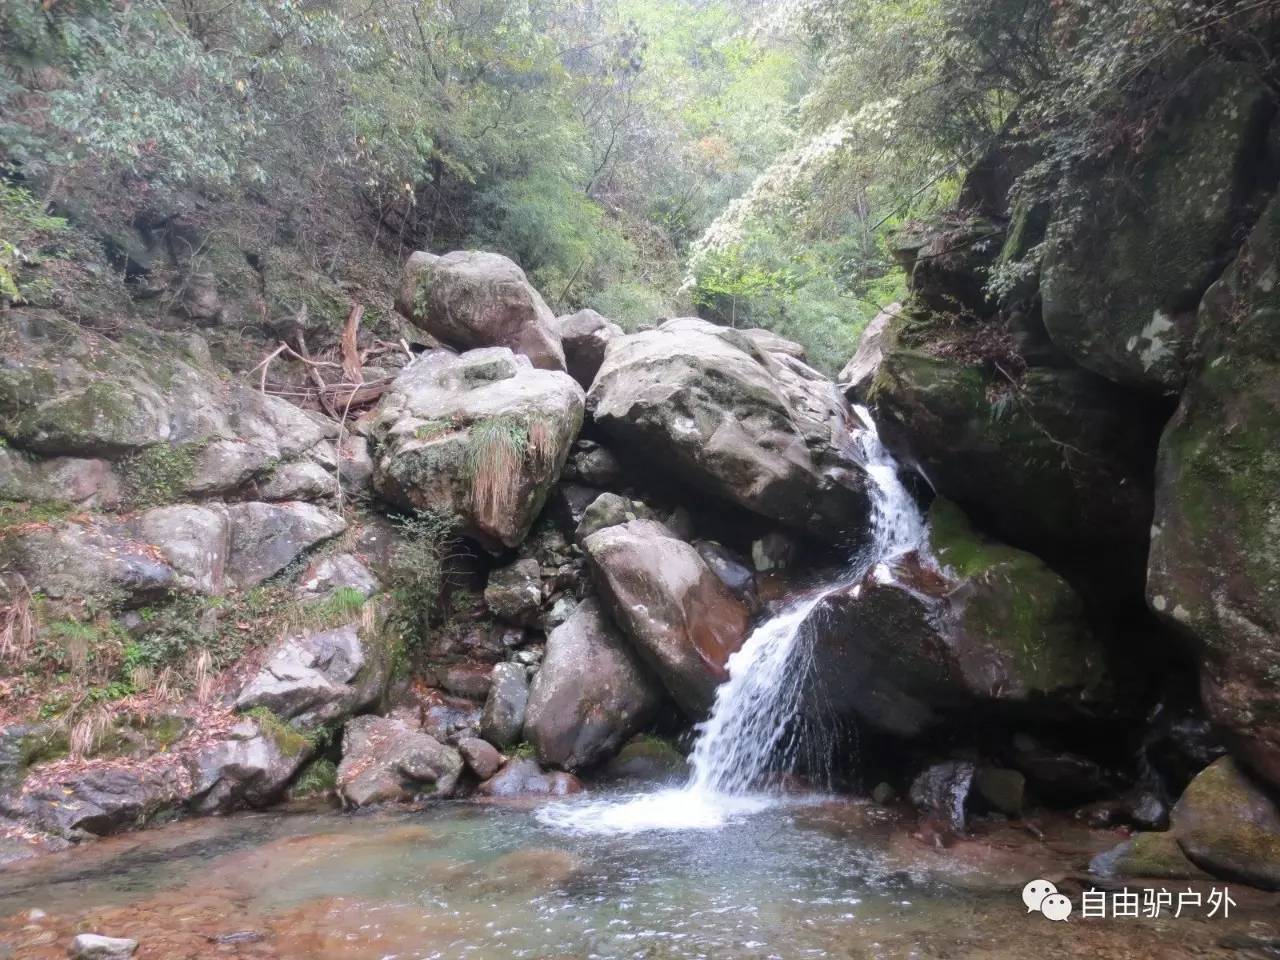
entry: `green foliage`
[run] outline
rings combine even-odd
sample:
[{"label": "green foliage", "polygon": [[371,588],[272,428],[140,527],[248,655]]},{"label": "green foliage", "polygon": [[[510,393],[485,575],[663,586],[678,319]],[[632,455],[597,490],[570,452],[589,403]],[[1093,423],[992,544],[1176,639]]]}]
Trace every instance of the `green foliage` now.
[{"label": "green foliage", "polygon": [[339,587],[326,597],[318,601],[302,605],[299,614],[299,618],[305,626],[311,629],[325,629],[349,623],[359,618],[366,601],[364,594],[360,590],[350,587]]},{"label": "green foliage", "polygon": [[421,511],[397,520],[399,539],[391,555],[387,573],[393,605],[389,626],[400,648],[392,651],[393,659],[398,660],[422,642],[442,612],[441,603],[446,577],[446,564],[453,547],[455,523],[453,519],[431,511]]},{"label": "green foliage", "polygon": [[280,751],[286,755],[295,757],[315,749],[322,735],[316,731],[304,731],[278,716],[266,706],[259,706],[246,711],[245,715],[256,721],[262,734],[273,741]]},{"label": "green foliage", "polygon": [[297,799],[327,794],[335,788],[337,783],[337,767],[331,759],[321,757],[309,762],[298,775],[289,787],[289,797]]},{"label": "green foliage", "polygon": [[145,449],[122,462],[121,468],[128,499],[134,506],[145,507],[167,504],[179,500],[194,476],[195,462],[190,450],[185,447],[160,444]]},{"label": "green foliage", "polygon": [[42,205],[25,189],[7,184],[0,179],[0,305],[7,303],[25,303],[40,300],[46,292],[41,280],[27,277],[30,268],[37,266],[47,255],[47,249],[66,229],[66,220],[46,214]]}]

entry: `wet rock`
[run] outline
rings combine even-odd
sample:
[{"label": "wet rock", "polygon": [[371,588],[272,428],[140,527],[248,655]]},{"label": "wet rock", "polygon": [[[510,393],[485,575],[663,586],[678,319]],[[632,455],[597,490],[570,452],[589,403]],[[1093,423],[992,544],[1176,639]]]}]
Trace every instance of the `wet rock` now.
[{"label": "wet rock", "polygon": [[486,780],[492,777],[501,767],[504,762],[504,757],[494,746],[485,740],[475,737],[467,737],[457,741],[457,748],[467,765],[480,780]]},{"label": "wet rock", "polygon": [[872,570],[861,582],[825,595],[808,615],[806,628],[816,632],[814,651],[817,665],[808,695],[845,715],[855,715],[876,728],[900,735],[915,735],[948,716],[995,704],[1007,712],[1048,719],[1104,715],[1112,711],[1111,684],[1102,648],[1094,636],[1080,598],[1067,583],[1033,555],[981,538],[955,506],[939,498],[929,511],[928,561],[912,554]]},{"label": "wet rock", "polygon": [[1198,868],[1186,858],[1173,834],[1168,832],[1137,833],[1115,847],[1096,856],[1090,861],[1089,872],[1098,876],[1112,878],[1154,878],[1180,880],[1208,879],[1209,875]]},{"label": "wet rock", "polygon": [[992,809],[1011,815],[1018,815],[1022,812],[1025,789],[1025,776],[1018,771],[989,766],[979,766],[975,772],[973,786],[976,792]]},{"label": "wet rock", "polygon": [[74,838],[87,834],[102,836],[141,825],[164,810],[177,806],[188,794],[187,776],[177,763],[163,757],[158,762],[143,764],[109,761],[94,763],[81,769],[45,773],[24,783],[22,790],[9,804],[12,813],[23,817],[40,828],[61,836]]},{"label": "wet rock", "polygon": [[493,685],[493,669],[490,662],[479,662],[471,661],[444,666],[440,672],[438,681],[444,689],[455,695],[481,701],[485,700],[490,695]]},{"label": "wet rock", "polygon": [[604,765],[603,774],[607,779],[636,781],[647,783],[682,783],[688,780],[691,768],[685,757],[669,742],[652,736],[641,736],[633,739],[624,745],[620,751]]},{"label": "wet rock", "polygon": [[607,345],[613,338],[623,335],[622,328],[593,310],[585,309],[572,314],[557,318],[554,325],[561,339],[568,371],[585,389],[589,389],[602,363]]},{"label": "wet rock", "polygon": [[[1022,376],[1014,393],[1001,372],[936,355],[906,342],[906,310],[891,323],[883,359],[868,395],[884,442],[903,463],[918,465],[938,493],[957,503],[984,530],[1010,544],[1048,558],[1088,555],[1091,572],[1101,580],[1114,581],[1113,571],[1119,571],[1124,589],[1136,589],[1143,577],[1152,505],[1149,479],[1159,415],[1131,395],[1095,375],[1074,368],[1032,367]],[[1070,468],[1063,468],[1064,443],[1070,451]],[[992,399],[1003,397],[996,415]]]},{"label": "wet rock", "polygon": [[482,713],[482,708],[470,699],[436,696],[422,708],[422,726],[425,732],[441,742],[458,745],[463,739],[479,737]]},{"label": "wet rock", "polygon": [[708,567],[693,547],[673,537],[663,525],[649,520],[635,520],[594,532],[583,542],[601,598],[617,624],[685,711],[699,717],[710,708],[716,685],[725,678],[727,658],[740,647],[746,636],[749,619],[747,609]]},{"label": "wet rock", "polygon": [[462,757],[458,751],[446,746],[405,720],[365,715],[347,722],[343,737],[343,758],[338,768],[337,783],[340,796],[347,805],[359,807],[375,803],[406,800],[422,794],[445,798],[452,793],[464,766]]},{"label": "wet rock", "polygon": [[384,697],[391,670],[387,658],[362,639],[360,623],[352,623],[332,629],[304,632],[287,637],[277,643],[260,672],[248,681],[236,699],[236,708],[243,712],[261,706],[305,729],[311,729],[373,707]]},{"label": "wet rock", "polygon": [[569,482],[560,482],[553,488],[549,503],[550,514],[558,529],[568,535],[573,535],[583,518],[588,507],[600,496],[602,491],[595,487]]},{"label": "wet rock", "polygon": [[280,571],[308,549],[345,531],[346,523],[341,516],[329,510],[306,503],[293,502],[281,504],[249,503],[232,504],[227,508],[232,524],[230,550],[227,563],[228,579],[241,589],[253,587]]},{"label": "wet rock", "polygon": [[526,707],[529,696],[529,685],[525,667],[515,663],[499,663],[492,668],[491,683],[481,720],[481,731],[483,738],[500,747],[508,747],[518,742],[525,721]]},{"label": "wet rock", "polygon": [[542,764],[573,770],[589,767],[611,756],[628,737],[644,727],[662,700],[662,687],[639,660],[633,648],[620,636],[595,599],[584,600],[567,621],[549,634],[542,664],[531,685],[524,720],[524,738],[533,745]]},{"label": "wet rock", "polygon": [[285,727],[265,726],[261,721],[246,719],[235,726],[227,737],[200,749],[191,759],[192,808],[202,813],[225,812],[245,807],[261,807],[278,798],[293,777],[314,752],[313,744],[298,733]]},{"label": "wet rock", "polygon": [[1193,780],[1175,806],[1171,818],[1171,829],[1181,849],[1193,863],[1215,876],[1238,880],[1267,889],[1280,889],[1280,811],[1274,801],[1229,758],[1225,757],[1216,761]]},{"label": "wet rock", "polygon": [[134,955],[139,945],[137,939],[115,938],[93,934],[79,934],[72,941],[68,949],[68,956],[74,960],[127,960]]},{"label": "wet rock", "polygon": [[731,550],[714,541],[701,540],[693,542],[693,546],[712,571],[753,613],[760,608],[754,572],[745,561]]},{"label": "wet rock", "polygon": [[439,257],[418,251],[408,259],[396,304],[398,310],[418,326],[460,351],[480,347],[505,347],[528,357],[536,368],[563,371],[567,368],[554,315],[515,262],[498,254],[476,251],[456,251]]},{"label": "wet rock", "polygon": [[311,564],[302,575],[299,581],[299,591],[304,594],[317,597],[329,596],[339,589],[355,591],[366,598],[377,592],[381,585],[377,577],[364,562],[350,552],[323,557]]},{"label": "wet rock", "polygon": [[752,563],[755,570],[762,573],[771,571],[788,569],[796,556],[796,544],[793,539],[775,531],[768,534],[752,542]]},{"label": "wet rock", "polygon": [[1171,392],[1180,388],[1195,327],[1195,310],[1200,297],[1230,259],[1240,227],[1249,222],[1262,181],[1259,173],[1274,104],[1253,67],[1236,62],[1199,66],[1196,81],[1170,102],[1138,164],[1128,151],[1118,150],[1109,162],[1078,175],[1070,187],[1080,199],[1050,224],[1041,270],[1044,323],[1055,344],[1083,366],[1116,381]]},{"label": "wet rock", "polygon": [[1078,802],[1106,794],[1112,787],[1111,780],[1098,763],[1091,759],[1068,751],[1051,748],[1024,734],[1017,734],[1013,741],[1013,763],[1037,789],[1039,794],[1051,798],[1058,804]]},{"label": "wet rock", "polygon": [[575,540],[581,545],[591,534],[609,527],[620,525],[636,519],[657,520],[657,514],[642,502],[630,499],[614,493],[606,492],[595,498],[585,510],[575,532]]},{"label": "wet rock", "polygon": [[505,798],[529,795],[544,795],[563,796],[581,792],[583,787],[580,781],[570,773],[558,771],[544,772],[535,760],[527,759],[514,759],[509,762],[494,776],[479,785],[478,792],[484,796]]},{"label": "wet rock", "polygon": [[692,318],[669,320],[657,329],[613,339],[587,399],[594,422],[614,444],[694,485],[771,519],[826,540],[836,540],[863,533],[869,509],[867,478],[844,441],[854,424],[850,408],[831,382],[789,354],[764,349],[748,334]]},{"label": "wet rock", "polygon": [[1156,474],[1156,502],[1146,594],[1149,607],[1179,634],[1189,637],[1200,654],[1201,693],[1209,717],[1224,735],[1233,753],[1274,787],[1280,787],[1280,683],[1280,554],[1275,491],[1280,488],[1280,400],[1274,387],[1280,374],[1280,336],[1275,319],[1280,303],[1280,201],[1273,200],[1255,226],[1235,262],[1205,296],[1199,311],[1198,361],[1177,410],[1162,435]]},{"label": "wet rock", "polygon": [[855,354],[842,369],[836,378],[840,388],[852,402],[863,401],[882,359],[886,328],[903,306],[895,302],[878,313],[863,330]]},{"label": "wet rock", "polygon": [[527,360],[499,347],[454,355],[438,352],[422,355],[399,374],[372,415],[370,433],[375,461],[374,487],[382,497],[403,508],[442,511],[457,516],[465,533],[496,552],[521,544],[541,510],[583,421],[582,389],[566,374],[534,369]]},{"label": "wet rock", "polygon": [[910,799],[919,811],[939,817],[955,831],[962,834],[965,830],[967,805],[975,775],[975,764],[965,761],[950,761],[931,766],[919,774],[911,784]]},{"label": "wet rock", "polygon": [[535,622],[542,600],[541,567],[536,559],[521,559],[512,564],[491,571],[484,592],[485,604],[495,617],[514,624],[529,625]]}]

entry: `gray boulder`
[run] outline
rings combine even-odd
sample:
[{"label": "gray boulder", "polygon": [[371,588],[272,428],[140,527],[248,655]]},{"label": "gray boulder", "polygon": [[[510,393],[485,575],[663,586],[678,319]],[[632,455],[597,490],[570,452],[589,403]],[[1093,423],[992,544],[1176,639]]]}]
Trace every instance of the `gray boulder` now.
[{"label": "gray boulder", "polygon": [[616,622],[683,709],[693,716],[703,716],[713,702],[715,686],[727,676],[725,667],[728,657],[740,647],[747,634],[749,616],[745,605],[720,581],[693,547],[675,538],[665,526],[652,520],[634,520],[594,532],[582,541],[601,597]]},{"label": "gray boulder", "polygon": [[883,354],[883,345],[890,322],[902,309],[901,303],[893,303],[878,313],[863,330],[855,354],[836,377],[840,388],[851,401],[862,402],[879,367]]},{"label": "gray boulder", "polygon": [[1156,509],[1151,535],[1146,595],[1149,607],[1200,652],[1201,692],[1211,720],[1228,735],[1233,754],[1273,786],[1280,786],[1280,588],[1280,529],[1277,518],[1277,492],[1280,486],[1280,330],[1276,320],[1280,305],[1280,199],[1273,200],[1250,234],[1236,261],[1207,293],[1200,307],[1196,365],[1178,408],[1162,434],[1156,470]]},{"label": "gray boulder", "polygon": [[525,712],[524,734],[543,764],[575,771],[608,759],[632,735],[645,726],[663,699],[662,687],[641,662],[631,646],[618,633],[595,599],[584,599],[567,621],[549,633],[541,667],[533,679]]},{"label": "gray boulder", "polygon": [[124,532],[141,543],[154,545],[159,553],[174,571],[179,585],[188,590],[208,594],[221,594],[227,585],[227,564],[231,545],[232,523],[230,514],[221,504],[207,506],[179,505],[153,508],[138,515],[127,523]]},{"label": "gray boulder", "polygon": [[832,383],[789,353],[762,348],[771,341],[693,318],[670,320],[657,329],[612,339],[587,399],[593,420],[617,448],[631,451],[689,483],[761,515],[826,540],[839,540],[864,533],[870,508],[867,478],[847,438],[857,426],[850,407]]},{"label": "gray boulder", "polygon": [[245,807],[261,807],[278,798],[289,782],[313,753],[314,747],[305,737],[287,728],[276,729],[253,719],[245,719],[236,725],[225,738],[201,747],[189,760],[192,793],[189,803],[199,813],[227,812]]},{"label": "gray boulder", "polygon": [[119,505],[124,495],[123,484],[118,472],[112,463],[106,459],[73,457],[37,457],[5,446],[0,448],[0,499],[16,501],[56,501],[84,507],[108,509]]},{"label": "gray boulder", "polygon": [[396,307],[416,325],[458,350],[501,346],[528,357],[536,368],[565,371],[565,356],[556,330],[555,317],[518,265],[500,254],[475,251],[458,251],[439,256],[417,251],[407,260]]},{"label": "gray boulder", "polygon": [[323,557],[312,563],[302,575],[299,581],[299,593],[315,597],[328,596],[340,589],[354,590],[366,597],[378,592],[381,586],[379,579],[359,557],[350,553],[342,553]]},{"label": "gray boulder", "polygon": [[623,335],[623,328],[593,310],[585,309],[556,319],[555,326],[559,334],[565,355],[567,371],[585,390],[589,389],[602,363],[607,345],[613,338]]},{"label": "gray boulder", "polygon": [[525,667],[517,663],[508,662],[496,664],[492,669],[491,680],[481,719],[481,736],[499,747],[508,747],[518,742],[525,720],[526,707],[529,695],[529,684]]},{"label": "gray boulder", "polygon": [[1041,278],[1044,324],[1055,344],[1080,365],[1121,383],[1174,393],[1181,387],[1195,328],[1195,311],[1202,294],[1232,257],[1240,228],[1250,221],[1261,182],[1256,171],[1264,152],[1274,105],[1265,83],[1252,67],[1238,63],[1204,64],[1195,71],[1196,80],[1170,101],[1140,159],[1121,149],[1106,163],[1077,175],[1069,186],[1072,199],[1061,202],[1047,233]]},{"label": "gray boulder", "polygon": [[458,740],[456,746],[468,766],[479,780],[486,780],[493,776],[502,766],[505,758],[495,747],[486,740],[476,737],[465,737]]},{"label": "gray boulder", "polygon": [[0,359],[0,430],[19,447],[39,454],[114,458],[157,447],[192,451],[192,468],[174,479],[182,492],[212,493],[232,489],[266,467],[298,456],[324,438],[328,429],[288,402],[225,379],[184,339],[137,328],[112,341],[48,311],[19,309],[5,319],[12,334]]},{"label": "gray boulder", "polygon": [[535,760],[527,759],[517,759],[509,762],[495,775],[479,785],[478,792],[484,796],[499,798],[526,796],[564,796],[583,791],[583,785],[573,774],[560,771],[544,771]]},{"label": "gray boulder", "polygon": [[9,813],[20,816],[39,828],[64,837],[77,838],[86,834],[102,836],[142,825],[161,812],[178,807],[188,797],[188,780],[186,772],[176,758],[161,758],[161,762],[147,763],[108,761],[77,770],[45,772],[29,777],[18,794],[5,802]]},{"label": "gray boulder", "polygon": [[462,756],[453,748],[446,746],[404,719],[367,716],[354,717],[345,727],[343,739],[343,757],[337,772],[337,788],[342,799],[347,806],[360,807],[375,803],[407,800],[419,795],[446,797],[451,795],[464,768]]},{"label": "gray boulder", "polygon": [[384,697],[390,673],[388,659],[362,637],[360,623],[351,623],[334,629],[305,632],[284,638],[276,646],[259,672],[244,686],[236,700],[236,708],[243,711],[262,706],[305,729],[310,729],[375,706]]},{"label": "gray boulder", "polygon": [[580,545],[590,536],[597,531],[638,519],[657,520],[655,512],[642,502],[630,499],[614,493],[606,492],[595,497],[583,512],[574,534],[575,539]]},{"label": "gray boulder", "polygon": [[496,618],[515,624],[529,625],[535,622],[542,600],[541,566],[536,559],[527,558],[491,571],[484,592],[485,605]]},{"label": "gray boulder", "polygon": [[233,504],[227,508],[232,524],[231,540],[227,567],[229,580],[242,590],[253,587],[280,571],[306,550],[343,532],[347,524],[339,514],[301,501],[280,504],[250,503]]},{"label": "gray boulder", "polygon": [[505,348],[491,348],[455,356],[441,352],[423,355],[398,376],[373,414],[370,431],[376,465],[373,486],[382,497],[401,507],[436,510],[458,517],[463,532],[496,551],[517,546],[524,539],[543,506],[583,421],[582,389],[566,374],[536,369]]}]

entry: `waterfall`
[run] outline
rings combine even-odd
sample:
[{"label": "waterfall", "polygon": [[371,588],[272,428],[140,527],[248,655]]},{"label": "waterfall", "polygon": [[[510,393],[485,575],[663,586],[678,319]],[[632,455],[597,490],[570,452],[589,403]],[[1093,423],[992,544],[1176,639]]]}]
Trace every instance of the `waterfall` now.
[{"label": "waterfall", "polygon": [[619,833],[656,829],[710,828],[720,826],[733,816],[754,812],[774,801],[761,790],[768,776],[793,771],[812,732],[802,723],[803,691],[813,664],[812,613],[827,594],[859,581],[873,568],[922,545],[925,523],[911,495],[899,480],[897,463],[882,444],[869,413],[862,407],[854,407],[865,428],[849,436],[850,454],[861,462],[871,482],[872,524],[870,543],[855,556],[835,583],[794,601],[754,630],[741,648],[727,661],[729,679],[719,686],[709,718],[700,725],[691,758],[692,771],[688,785],[617,802],[589,801],[547,806],[538,815],[545,823],[578,832]]},{"label": "waterfall", "polygon": [[802,695],[812,663],[811,613],[828,593],[860,580],[872,567],[916,548],[923,540],[924,522],[914,501],[899,479],[897,464],[880,441],[875,425],[865,407],[856,409],[866,428],[856,436],[857,454],[872,482],[872,536],[870,546],[854,559],[835,585],[796,601],[757,628],[728,662],[729,679],[719,687],[709,718],[701,725],[691,758],[693,771],[688,790],[697,793],[741,795],[757,787],[768,772],[791,772],[804,744],[800,713],[803,708]]}]

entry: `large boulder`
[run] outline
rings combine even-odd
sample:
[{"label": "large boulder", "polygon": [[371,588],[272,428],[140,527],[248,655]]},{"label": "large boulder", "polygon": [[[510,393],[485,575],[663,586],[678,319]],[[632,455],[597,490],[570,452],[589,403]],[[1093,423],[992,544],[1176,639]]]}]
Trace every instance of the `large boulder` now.
[{"label": "large boulder", "polygon": [[386,654],[374,647],[373,640],[361,637],[361,624],[356,622],[326,630],[306,631],[283,638],[270,653],[262,669],[247,682],[236,699],[236,709],[245,710],[262,707],[304,729],[311,729],[373,707],[383,698],[390,675],[390,664]]},{"label": "large boulder", "polygon": [[1249,65],[1224,63],[1199,67],[1195,81],[1171,101],[1140,157],[1121,149],[1103,164],[1076,175],[1050,221],[1042,267],[1043,321],[1055,344],[1083,366],[1115,381],[1175,393],[1182,384],[1194,332],[1196,307],[1202,295],[1232,256],[1240,228],[1257,212],[1255,202],[1266,175],[1265,144],[1275,105],[1265,80]]},{"label": "large boulder", "polygon": [[312,547],[343,532],[347,524],[340,515],[324,508],[301,502],[280,504],[252,503],[233,504],[227,508],[231,519],[231,539],[228,560],[228,577],[240,590],[253,587],[282,570],[297,557]]},{"label": "large boulder", "polygon": [[91,508],[108,509],[119,505],[124,495],[124,484],[115,466],[107,459],[74,457],[40,457],[0,445],[0,499],[15,501],[53,501]]},{"label": "large boulder", "polygon": [[176,809],[189,795],[189,775],[176,758],[161,757],[156,762],[140,763],[135,760],[93,761],[86,765],[68,768],[55,763],[52,770],[42,770],[28,777],[19,793],[0,802],[9,814],[19,816],[36,827],[64,837],[79,838],[88,835],[103,836],[141,825],[163,811]]},{"label": "large boulder", "polygon": [[610,340],[623,334],[622,328],[593,310],[586,309],[556,319],[556,325],[563,347],[568,371],[585,389],[589,389],[603,361],[605,350]]},{"label": "large boulder", "polygon": [[883,358],[868,396],[882,437],[901,462],[917,466],[938,492],[955,501],[982,527],[1006,542],[1049,558],[1084,557],[1093,569],[1118,570],[1134,587],[1142,581],[1151,514],[1150,478],[1156,421],[1146,407],[1122,389],[1085,370],[1033,366],[1014,382],[996,367],[941,355],[939,344],[907,342],[905,313],[892,323]]},{"label": "large boulder", "polygon": [[260,807],[280,797],[289,782],[315,751],[312,742],[289,727],[276,723],[247,718],[231,729],[225,737],[202,746],[194,753],[189,762],[191,773],[191,808],[202,813],[225,812],[244,807]]},{"label": "large boulder", "polygon": [[374,485],[379,494],[396,505],[451,514],[459,520],[463,532],[496,551],[521,544],[543,506],[583,421],[583,393],[567,374],[534,369],[527,359],[504,348],[489,348],[456,356],[438,351],[421,356],[397,377],[373,414],[370,428],[375,460]]},{"label": "large boulder", "polygon": [[722,327],[694,318],[679,318],[650,331],[611,339],[587,400],[590,415],[616,448],[661,466],[683,480],[763,516],[827,540],[839,541],[864,532],[869,511],[868,481],[850,441],[857,424],[851,410],[833,383],[775,344],[776,338]]},{"label": "large boulder", "polygon": [[1280,889],[1280,810],[1274,801],[1229,758],[1224,757],[1211,764],[1190,783],[1173,809],[1170,829],[1183,852],[1195,864],[1215,876],[1238,880],[1269,889]]},{"label": "large boulder", "polygon": [[982,538],[955,506],[940,498],[929,512],[929,539],[923,556],[911,554],[873,570],[859,583],[827,593],[807,615],[808,628],[814,631],[814,665],[809,683],[812,700],[896,735],[915,735],[937,723],[981,709],[1048,721],[1109,714],[1113,690],[1100,643],[1093,635],[1080,598],[1068,584],[1033,555]]},{"label": "large boulder", "polygon": [[1200,307],[1199,363],[1161,439],[1156,475],[1156,510],[1151,543],[1147,597],[1150,608],[1193,642],[1201,654],[1202,694],[1211,718],[1231,737],[1234,753],[1273,785],[1280,785],[1280,555],[1280,511],[1276,510],[1280,481],[1280,241],[1280,200],[1274,200],[1253,230],[1235,263],[1209,291]]},{"label": "large boulder", "polygon": [[458,751],[442,744],[404,719],[364,715],[347,722],[343,737],[343,757],[337,772],[337,785],[340,796],[345,804],[356,807],[377,803],[407,800],[419,795],[446,797],[452,793],[464,768],[464,761]]},{"label": "large boulder", "polygon": [[533,759],[516,759],[507,763],[493,776],[479,785],[478,792],[486,797],[507,798],[525,796],[564,796],[582,792],[583,784],[572,774],[561,771],[545,771]]},{"label": "large boulder", "polygon": [[563,371],[567,368],[553,313],[516,263],[498,254],[476,251],[458,251],[439,256],[417,251],[407,261],[396,306],[412,322],[449,345],[461,350],[483,347],[501,346],[528,357],[537,368]]},{"label": "large boulder", "polygon": [[584,600],[565,623],[550,631],[542,664],[532,683],[525,714],[524,733],[543,764],[573,770],[590,767],[612,755],[632,735],[644,727],[662,700],[663,688],[640,661],[633,648],[618,633],[595,599]]},{"label": "large boulder", "polygon": [[593,532],[583,542],[600,594],[618,624],[683,709],[693,716],[703,716],[712,704],[716,685],[727,677],[726,660],[745,640],[749,623],[748,609],[707,565],[695,548],[675,537],[668,528],[653,520],[634,520]]},{"label": "large boulder", "polygon": [[514,662],[504,662],[494,666],[490,675],[491,680],[481,718],[480,730],[483,738],[500,747],[508,747],[516,743],[524,726],[529,693],[529,681],[524,666]]},{"label": "large boulder", "polygon": [[269,504],[249,502],[236,504],[180,505],[158,507],[120,520],[83,514],[55,524],[34,524],[0,533],[0,564],[23,574],[32,588],[54,598],[116,596],[132,604],[152,600],[171,592],[194,592],[218,595],[233,587],[249,588],[281,570],[308,549],[346,529],[341,515],[306,503]]},{"label": "large boulder", "polygon": [[287,401],[226,380],[187,339],[134,329],[113,341],[47,311],[19,310],[6,317],[8,337],[0,364],[0,431],[19,449],[44,455],[106,458],[143,457],[162,468],[165,495],[172,497],[186,493],[216,493],[234,489],[256,474],[305,454],[331,431]]},{"label": "large boulder", "polygon": [[530,625],[536,619],[542,600],[541,566],[535,558],[524,558],[504,567],[491,570],[484,592],[485,605],[496,618],[513,624]]},{"label": "large boulder", "polygon": [[894,303],[877,313],[864,329],[859,340],[858,347],[854,355],[841,370],[837,377],[839,387],[851,401],[862,402],[879,367],[883,354],[883,345],[890,322],[902,309],[901,303]]}]

